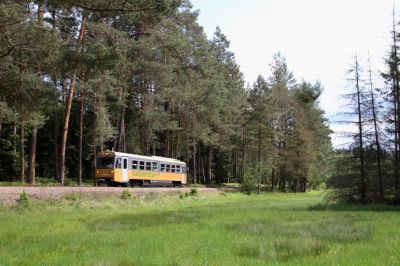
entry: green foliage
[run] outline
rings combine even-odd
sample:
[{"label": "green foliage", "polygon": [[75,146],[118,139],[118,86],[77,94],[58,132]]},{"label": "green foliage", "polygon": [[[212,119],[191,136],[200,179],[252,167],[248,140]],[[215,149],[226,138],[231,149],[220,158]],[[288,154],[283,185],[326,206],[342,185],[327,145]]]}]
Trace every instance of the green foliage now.
[{"label": "green foliage", "polygon": [[192,196],[197,196],[198,194],[198,189],[196,187],[192,187],[190,190],[189,194]]},{"label": "green foliage", "polygon": [[80,195],[77,193],[71,193],[65,196],[66,201],[67,200],[72,201],[76,201],[80,200]]},{"label": "green foliage", "polygon": [[[326,178],[326,159],[330,144],[322,112],[316,105],[322,90],[321,84],[297,83],[289,69],[283,56],[276,54],[271,65],[272,75],[266,79],[260,76],[252,88],[245,89],[243,77],[227,37],[218,27],[211,39],[207,39],[202,27],[198,23],[198,12],[193,10],[190,1],[121,1],[81,3],[74,1],[42,1],[42,9],[38,8],[39,1],[1,2],[0,26],[4,25],[4,35],[0,41],[0,122],[2,126],[0,141],[0,180],[15,181],[18,171],[19,154],[16,148],[19,135],[12,132],[16,125],[26,126],[24,141],[28,137],[32,126],[38,127],[37,156],[37,175],[57,179],[61,136],[68,132],[64,175],[76,179],[80,169],[87,180],[92,179],[95,154],[100,150],[111,150],[148,155],[152,154],[180,159],[187,162],[190,176],[203,177],[206,184],[220,184],[228,181],[241,182],[249,162],[257,161],[257,186],[272,182],[272,170],[276,170],[276,177],[287,180],[283,187],[301,187],[300,182],[316,185]],[[62,132],[68,91],[75,85],[67,132]],[[82,133],[82,169],[79,168],[79,145]],[[84,17],[86,19],[84,35],[78,35]],[[44,21],[40,21],[40,9],[44,12]],[[67,186],[75,181],[63,181]],[[79,122],[82,118],[83,124],[82,132]]]},{"label": "green foliage", "polygon": [[17,201],[18,207],[26,208],[29,207],[30,203],[30,199],[29,198],[24,189],[23,191],[20,195],[19,199]]},{"label": "green foliage", "polygon": [[126,200],[130,199],[132,198],[132,194],[131,192],[127,190],[123,190],[121,194],[121,199]]},{"label": "green foliage", "polygon": [[241,185],[241,189],[245,194],[250,195],[255,191],[256,191],[257,185],[257,176],[256,169],[253,167],[248,167],[246,170],[243,183]]}]

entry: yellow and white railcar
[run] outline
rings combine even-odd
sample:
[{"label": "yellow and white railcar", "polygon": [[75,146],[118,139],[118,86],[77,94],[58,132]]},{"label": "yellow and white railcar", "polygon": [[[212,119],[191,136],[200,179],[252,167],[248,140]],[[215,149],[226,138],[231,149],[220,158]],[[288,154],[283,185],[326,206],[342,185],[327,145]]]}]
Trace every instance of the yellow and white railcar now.
[{"label": "yellow and white railcar", "polygon": [[187,171],[185,162],[170,158],[154,156],[146,156],[110,151],[105,151],[97,154],[95,178],[96,176],[96,183],[103,182],[110,184],[118,184],[125,185],[129,184],[132,186],[154,183],[163,184],[170,184],[175,186],[179,186],[187,183]]}]

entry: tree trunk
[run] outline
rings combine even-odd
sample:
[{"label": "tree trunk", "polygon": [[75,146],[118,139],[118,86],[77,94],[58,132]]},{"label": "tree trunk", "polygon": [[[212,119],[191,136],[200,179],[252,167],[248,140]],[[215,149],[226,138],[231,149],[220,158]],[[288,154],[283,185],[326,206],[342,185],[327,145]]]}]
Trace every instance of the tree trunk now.
[{"label": "tree trunk", "polygon": [[379,134],[377,124],[377,117],[375,107],[375,100],[373,88],[372,75],[370,60],[370,57],[369,60],[369,73],[370,85],[371,103],[373,119],[374,129],[375,140],[377,151],[377,160],[378,172],[379,190],[380,198],[382,201],[384,196],[383,191],[383,179],[382,175],[381,158],[381,148],[379,138]]},{"label": "tree trunk", "polygon": [[44,14],[44,1],[42,0],[38,0],[38,6],[37,17],[39,26],[42,27],[44,26],[43,16]]},{"label": "tree trunk", "polygon": [[17,128],[16,124],[13,124],[13,166],[12,181],[17,181],[17,146]]},{"label": "tree trunk", "polygon": [[32,127],[31,136],[30,154],[29,161],[29,181],[31,185],[35,185],[35,174],[36,156],[36,152],[37,134],[37,127],[35,126]]},{"label": "tree trunk", "polygon": [[245,161],[245,157],[246,141],[246,132],[247,131],[243,130],[242,135],[242,154],[241,171],[241,182],[245,181],[244,180],[245,168],[244,170]]},{"label": "tree trunk", "polygon": [[210,184],[211,184],[212,178],[212,145],[208,146],[207,165],[207,183]]},{"label": "tree trunk", "polygon": [[[80,92],[79,107],[79,159],[78,168],[79,166],[78,175],[78,186],[81,186],[82,182],[83,172],[82,166],[83,158],[83,134],[84,114],[84,95],[85,93],[83,85]],[[82,79],[84,79],[84,71],[82,71]]]},{"label": "tree trunk", "polygon": [[197,182],[196,164],[196,142],[193,147],[193,181],[195,185]]},{"label": "tree trunk", "polygon": [[25,178],[25,165],[24,156],[25,158],[24,149],[24,122],[22,116],[20,116],[20,125],[19,144],[19,149],[20,155],[19,162],[20,160],[19,173],[19,180],[20,182],[24,182]]},{"label": "tree trunk", "polygon": [[[65,156],[66,146],[68,130],[70,114],[72,105],[74,90],[76,82],[76,78],[78,69],[78,66],[75,66],[72,72],[70,80],[70,86],[65,106],[64,124],[63,127],[61,144],[60,159],[60,184],[64,186]],[[79,35],[75,50],[79,53],[83,42],[87,16],[84,12],[82,19]]]},{"label": "tree trunk", "polygon": [[92,143],[93,151],[92,149],[93,157],[93,171],[92,171],[94,174],[93,178],[94,186],[97,186],[96,177],[95,173],[96,173],[97,158],[96,155],[96,138],[95,133],[96,115],[96,92],[94,89],[93,97],[93,101],[92,105],[93,105],[92,124]]},{"label": "tree trunk", "polygon": [[363,140],[362,118],[361,101],[361,93],[359,83],[359,69],[358,60],[356,56],[355,60],[355,64],[356,70],[355,72],[356,78],[357,101],[358,123],[359,138],[360,160],[360,164],[361,186],[361,198],[364,203],[366,199],[366,189],[365,178],[364,161]]},{"label": "tree trunk", "polygon": [[206,184],[206,177],[204,168],[204,164],[202,158],[203,157],[199,157],[201,166],[201,168],[203,176],[203,183]]},{"label": "tree trunk", "polygon": [[271,182],[271,189],[272,193],[274,191],[275,181],[275,167],[272,167]]},{"label": "tree trunk", "polygon": [[125,136],[125,104],[122,109],[120,117],[119,130],[119,136],[118,140],[117,151],[124,152],[126,151]]},{"label": "tree trunk", "polygon": [[[55,171],[55,180],[59,181],[60,174],[59,176],[60,169],[59,164],[59,156],[58,137],[58,128],[59,124],[58,111],[58,98],[56,98],[54,104],[54,126],[53,130],[54,138],[54,148],[53,146],[54,151]],[[57,94],[57,82],[56,78],[53,78],[55,86],[55,91]]]},{"label": "tree trunk", "polygon": [[259,176],[258,178],[257,193],[260,194],[261,192],[261,128],[259,124],[258,129],[258,172]]},{"label": "tree trunk", "polygon": [[391,63],[394,65],[390,65],[390,71],[392,76],[393,86],[393,92],[392,90],[393,95],[394,115],[394,126],[395,148],[395,163],[394,167],[395,173],[394,179],[396,196],[398,200],[399,172],[399,139],[400,129],[399,125],[400,119],[400,114],[399,110],[400,106],[399,95],[400,94],[399,77],[398,69],[399,65],[397,58],[397,35],[395,17],[395,12],[393,9],[393,25],[392,23],[393,29],[393,48],[392,54],[394,62]]}]

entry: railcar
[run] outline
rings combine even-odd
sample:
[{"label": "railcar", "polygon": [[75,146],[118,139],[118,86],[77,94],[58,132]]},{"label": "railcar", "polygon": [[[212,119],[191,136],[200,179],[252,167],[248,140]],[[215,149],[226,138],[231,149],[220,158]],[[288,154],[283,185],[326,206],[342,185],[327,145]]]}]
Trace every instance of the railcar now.
[{"label": "railcar", "polygon": [[136,186],[148,185],[152,183],[162,185],[167,185],[180,186],[187,183],[187,171],[185,162],[180,161],[176,159],[156,156],[146,156],[110,151],[105,151],[97,154],[95,175],[97,184],[120,185],[125,186],[129,185]]}]

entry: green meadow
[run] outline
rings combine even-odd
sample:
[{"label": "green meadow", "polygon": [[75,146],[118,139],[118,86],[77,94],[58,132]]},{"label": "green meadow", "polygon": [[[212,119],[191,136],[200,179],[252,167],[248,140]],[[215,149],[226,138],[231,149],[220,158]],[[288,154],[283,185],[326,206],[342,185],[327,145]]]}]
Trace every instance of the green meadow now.
[{"label": "green meadow", "polygon": [[28,200],[29,206],[2,206],[0,210],[0,265],[398,265],[400,258],[400,208],[378,205],[342,205],[325,203],[321,193],[292,194],[273,193],[249,196],[237,193],[211,195],[201,194],[190,196],[148,194],[136,197],[126,193],[120,197],[92,197],[73,194],[53,202]]}]

